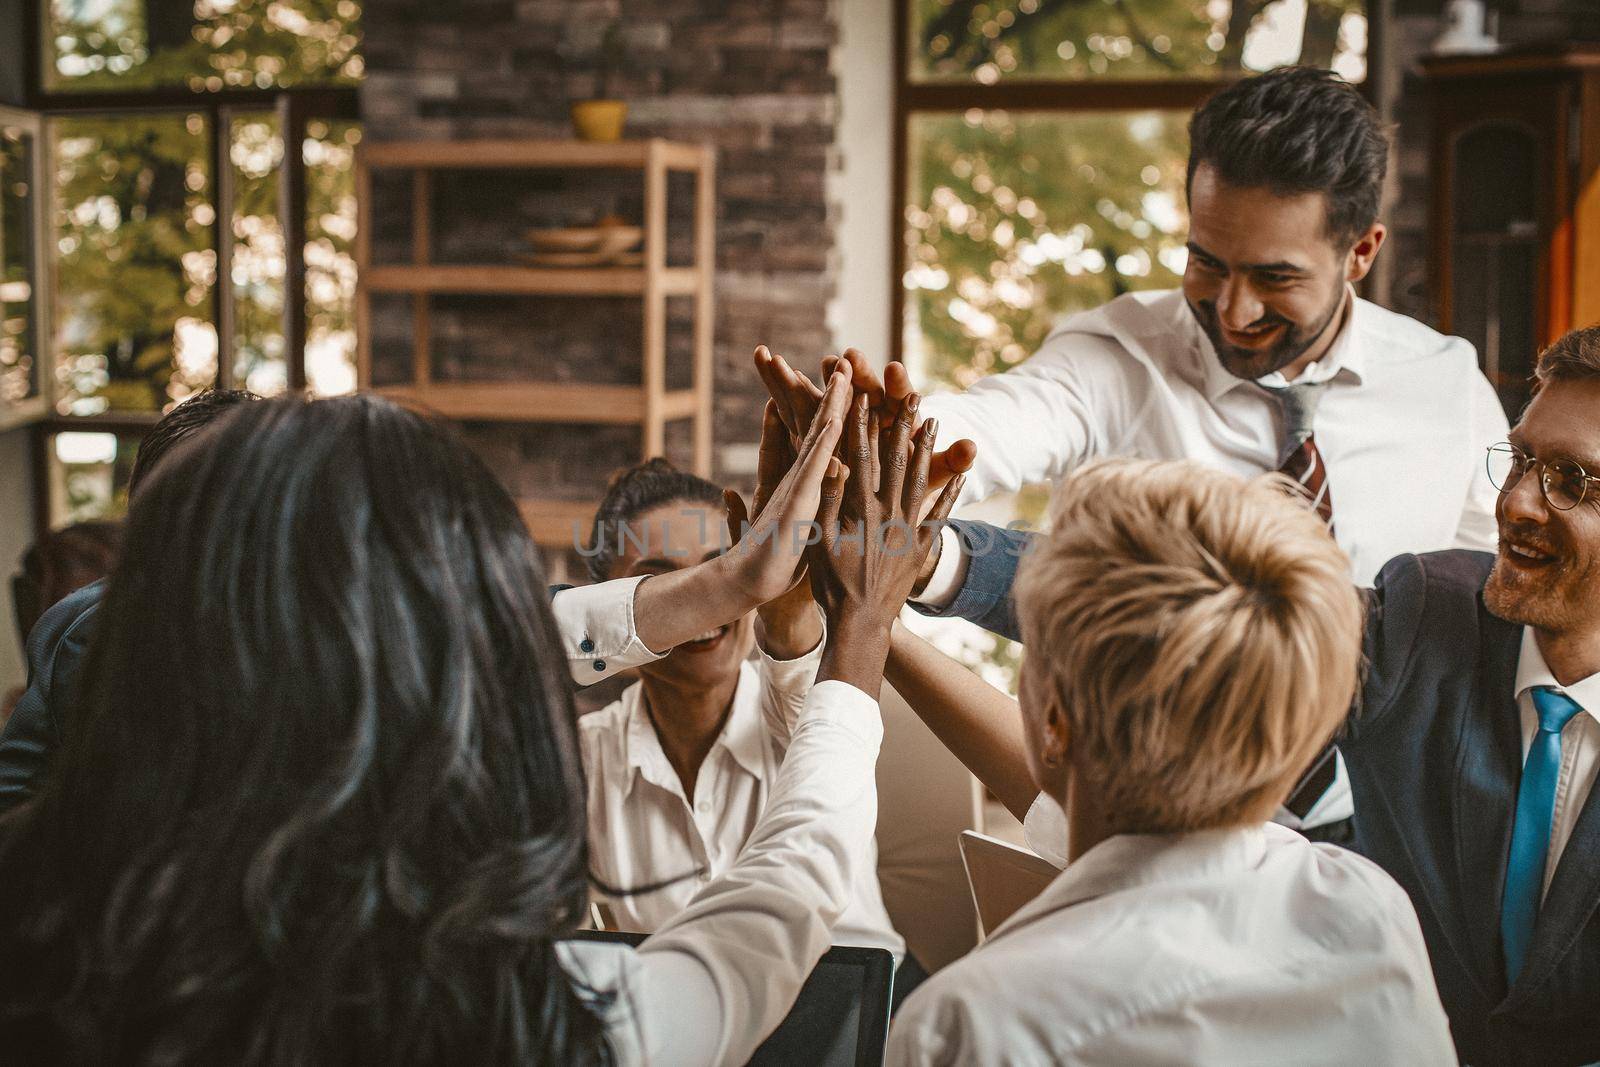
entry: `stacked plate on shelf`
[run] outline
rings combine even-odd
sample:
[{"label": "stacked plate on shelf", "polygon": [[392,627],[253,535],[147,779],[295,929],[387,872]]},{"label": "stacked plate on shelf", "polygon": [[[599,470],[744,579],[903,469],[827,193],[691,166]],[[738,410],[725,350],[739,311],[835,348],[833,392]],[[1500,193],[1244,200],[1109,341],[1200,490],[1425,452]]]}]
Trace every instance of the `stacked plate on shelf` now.
[{"label": "stacked plate on shelf", "polygon": [[643,264],[643,253],[637,250],[643,238],[643,228],[603,219],[600,224],[593,226],[538,229],[526,231],[525,237],[534,251],[516,254],[515,259],[526,265],[540,267],[579,268],[586,267],[637,267]]}]

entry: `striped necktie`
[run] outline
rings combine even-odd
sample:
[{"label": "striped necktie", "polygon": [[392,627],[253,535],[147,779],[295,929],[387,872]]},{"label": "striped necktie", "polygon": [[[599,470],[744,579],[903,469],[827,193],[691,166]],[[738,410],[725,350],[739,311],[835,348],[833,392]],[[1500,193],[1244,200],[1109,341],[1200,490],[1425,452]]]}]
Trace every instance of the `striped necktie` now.
[{"label": "striped necktie", "polygon": [[1523,966],[1542,896],[1561,761],[1563,728],[1582,708],[1568,696],[1551,687],[1535,687],[1531,694],[1538,717],[1538,729],[1530,744],[1518,790],[1515,818],[1502,899],[1501,929],[1508,983],[1514,983]]},{"label": "striped necktie", "polygon": [[1326,468],[1314,437],[1313,422],[1317,405],[1329,382],[1325,381],[1266,388],[1279,402],[1283,410],[1284,442],[1278,470],[1300,484],[1312,505],[1329,527],[1333,528],[1333,502],[1327,480]]}]

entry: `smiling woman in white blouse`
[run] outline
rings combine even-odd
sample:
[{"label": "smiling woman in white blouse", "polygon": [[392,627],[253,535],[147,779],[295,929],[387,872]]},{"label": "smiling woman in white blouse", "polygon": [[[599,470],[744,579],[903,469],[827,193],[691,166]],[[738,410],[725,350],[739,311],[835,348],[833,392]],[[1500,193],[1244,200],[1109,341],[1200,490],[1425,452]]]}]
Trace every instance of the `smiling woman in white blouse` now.
[{"label": "smiling woman in white blouse", "polygon": [[[822,650],[823,622],[805,581],[753,612],[699,635],[638,669],[640,679],[608,706],[578,720],[587,784],[591,869],[600,887],[601,912],[610,928],[649,934],[679,913],[709,880],[727,870],[745,846],[771,796],[798,715],[815,679]],[[712,483],[657,458],[617,474],[598,507],[588,547],[590,575],[598,582],[679,572],[715,559],[728,543],[724,492]],[[850,904],[834,928],[834,943],[886,948],[900,958],[905,950],[885,911],[876,874],[876,849],[870,839],[860,861]]]}]

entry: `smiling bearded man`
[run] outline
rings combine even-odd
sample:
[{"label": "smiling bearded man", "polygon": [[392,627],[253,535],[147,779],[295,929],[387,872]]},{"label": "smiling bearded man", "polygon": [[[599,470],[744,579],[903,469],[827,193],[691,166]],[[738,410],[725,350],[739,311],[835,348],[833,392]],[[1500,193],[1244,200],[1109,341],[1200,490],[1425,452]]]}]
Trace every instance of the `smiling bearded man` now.
[{"label": "smiling bearded man", "polygon": [[[1495,493],[1482,463],[1483,449],[1506,436],[1507,419],[1469,344],[1358,298],[1352,286],[1367,275],[1388,233],[1377,213],[1390,144],[1377,115],[1355,89],[1327,70],[1288,68],[1246,79],[1221,91],[1196,110],[1190,125],[1188,258],[1181,290],[1133,292],[1061,322],[1032,358],[961,393],[926,397],[921,411],[940,420],[944,441],[968,438],[978,445],[962,503],[1056,479],[1095,458],[1187,459],[1243,477],[1280,470],[1302,484],[1351,560],[1353,577],[1364,586],[1396,555],[1454,548],[1493,549]],[[1348,842],[1351,802],[1345,773],[1332,755],[1317,760],[1276,819],[1320,839]],[[985,550],[945,531],[916,600],[933,614],[951,613],[970,555]],[[858,388],[882,388],[862,357],[852,352]]]}]

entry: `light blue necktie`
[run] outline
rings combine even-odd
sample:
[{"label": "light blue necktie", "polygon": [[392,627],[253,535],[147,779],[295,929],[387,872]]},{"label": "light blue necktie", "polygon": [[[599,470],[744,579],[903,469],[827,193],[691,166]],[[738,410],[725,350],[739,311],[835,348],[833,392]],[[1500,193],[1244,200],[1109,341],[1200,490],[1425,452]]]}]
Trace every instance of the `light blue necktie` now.
[{"label": "light blue necktie", "polygon": [[1531,693],[1540,726],[1531,742],[1520,782],[1502,904],[1501,927],[1508,983],[1514,983],[1523,965],[1539,909],[1548,854],[1562,748],[1561,731],[1582,708],[1568,696],[1550,687],[1535,687]]}]

